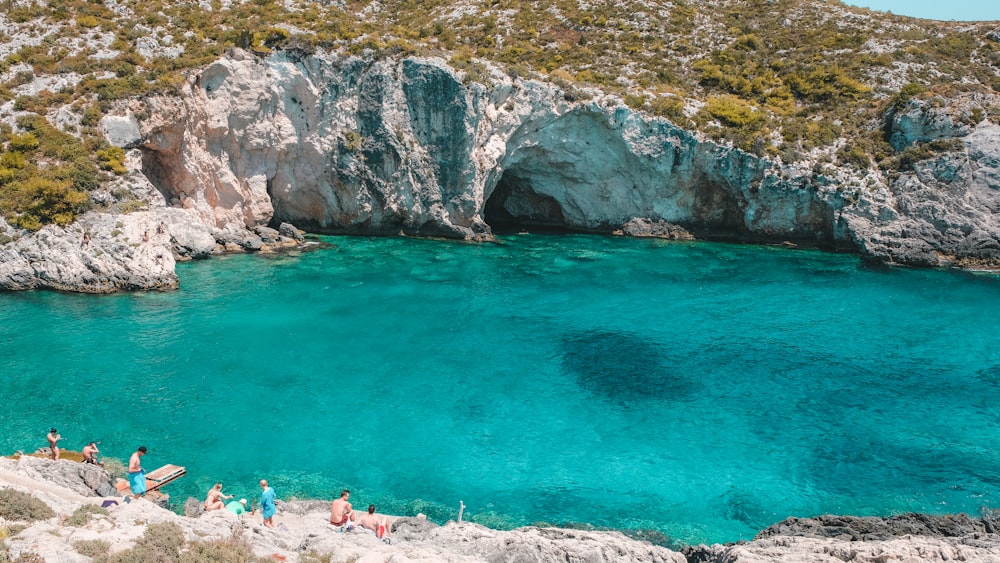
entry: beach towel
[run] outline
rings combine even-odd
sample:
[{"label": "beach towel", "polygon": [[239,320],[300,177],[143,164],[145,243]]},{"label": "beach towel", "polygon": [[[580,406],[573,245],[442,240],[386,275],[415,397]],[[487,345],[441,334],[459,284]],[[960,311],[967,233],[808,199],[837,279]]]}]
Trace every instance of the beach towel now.
[{"label": "beach towel", "polygon": [[128,472],[128,479],[131,491],[133,494],[138,495],[145,494],[147,489],[146,487],[145,470],[141,470],[137,472]]}]

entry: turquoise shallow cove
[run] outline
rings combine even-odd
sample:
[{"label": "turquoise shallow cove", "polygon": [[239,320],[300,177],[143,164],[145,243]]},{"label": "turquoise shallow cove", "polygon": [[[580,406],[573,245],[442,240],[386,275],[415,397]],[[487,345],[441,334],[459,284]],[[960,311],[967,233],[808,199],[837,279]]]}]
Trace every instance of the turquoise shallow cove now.
[{"label": "turquoise shallow cove", "polygon": [[334,246],[292,257],[235,256],[179,265],[182,288],[174,292],[95,297],[41,292],[0,294],[0,360],[5,408],[0,413],[0,451],[34,450],[55,425],[73,450],[96,438],[104,454],[125,459],[140,443],[148,446],[147,470],[168,463],[185,465],[190,474],[165,490],[176,500],[203,495],[216,480],[239,498],[257,496],[256,480],[269,478],[280,497],[333,497],[346,486],[359,507],[372,502],[388,513],[426,515],[439,522],[456,517],[460,499],[468,506],[465,517],[497,528],[542,522],[660,531],[679,543],[748,540],[761,528],[792,515],[979,512],[982,506],[1000,507],[1000,276],[957,272],[868,268],[854,256],[758,247],[585,236],[512,235],[496,245],[401,239],[329,238]]}]

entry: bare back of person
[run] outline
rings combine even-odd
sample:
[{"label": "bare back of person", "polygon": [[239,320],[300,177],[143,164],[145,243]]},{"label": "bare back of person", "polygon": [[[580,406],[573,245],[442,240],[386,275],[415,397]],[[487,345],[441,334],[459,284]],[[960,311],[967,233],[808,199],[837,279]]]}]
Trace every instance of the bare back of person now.
[{"label": "bare back of person", "polygon": [[330,523],[336,526],[342,526],[355,519],[349,499],[350,495],[349,491],[345,489],[341,493],[341,497],[333,501],[331,508],[331,512]]},{"label": "bare back of person", "polygon": [[58,441],[62,438],[61,437],[54,427],[46,436],[49,446],[52,459],[57,460],[59,459],[60,453],[58,445]]},{"label": "bare back of person", "polygon": [[347,500],[340,498],[333,501],[331,509],[331,523],[335,525],[341,525],[346,524],[349,519],[353,521],[353,514],[351,505]]},{"label": "bare back of person", "polygon": [[98,464],[96,457],[96,454],[99,453],[99,449],[96,447],[95,443],[91,442],[84,447],[82,451],[83,458],[85,463]]},{"label": "bare back of person", "polygon": [[365,513],[359,520],[359,524],[363,527],[372,531],[373,532],[377,532],[378,522],[379,517],[373,513]]}]

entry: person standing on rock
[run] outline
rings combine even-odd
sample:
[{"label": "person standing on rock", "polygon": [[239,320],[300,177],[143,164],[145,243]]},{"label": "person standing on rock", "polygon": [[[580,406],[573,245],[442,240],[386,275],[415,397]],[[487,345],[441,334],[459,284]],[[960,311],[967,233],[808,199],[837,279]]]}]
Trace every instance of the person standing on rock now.
[{"label": "person standing on rock", "polygon": [[263,489],[260,502],[261,504],[263,520],[263,524],[268,527],[274,527],[273,521],[273,517],[276,512],[276,507],[275,502],[276,496],[274,490],[268,486],[268,482],[265,480],[261,480],[260,485]]},{"label": "person standing on rock", "polygon": [[47,440],[49,444],[50,452],[53,460],[59,460],[60,453],[58,445],[58,442],[61,438],[56,429],[57,428],[51,428],[50,432],[47,435]]},{"label": "person standing on rock", "polygon": [[128,479],[131,491],[135,497],[140,497],[144,495],[147,489],[146,485],[145,472],[141,465],[141,457],[145,455],[147,451],[146,446],[140,446],[132,455],[129,462],[128,473]]}]

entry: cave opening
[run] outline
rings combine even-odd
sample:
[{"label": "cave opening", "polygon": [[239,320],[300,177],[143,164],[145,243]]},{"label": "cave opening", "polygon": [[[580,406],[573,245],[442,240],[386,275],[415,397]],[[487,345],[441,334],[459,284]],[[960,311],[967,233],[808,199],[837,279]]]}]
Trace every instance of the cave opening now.
[{"label": "cave opening", "polygon": [[561,206],[553,197],[535,192],[530,178],[521,175],[515,170],[507,170],[502,176],[485,204],[484,219],[495,234],[505,234],[528,231],[535,232],[564,232],[569,231]]}]

